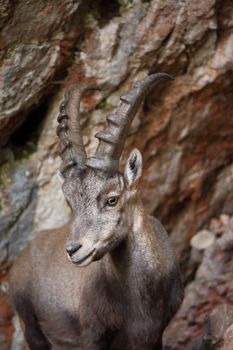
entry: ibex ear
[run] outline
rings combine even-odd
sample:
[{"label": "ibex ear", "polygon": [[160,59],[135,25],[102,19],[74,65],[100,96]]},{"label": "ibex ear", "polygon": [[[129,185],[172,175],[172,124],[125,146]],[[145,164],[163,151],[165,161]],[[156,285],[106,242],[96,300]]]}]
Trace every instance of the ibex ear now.
[{"label": "ibex ear", "polygon": [[141,175],[142,171],[142,157],[140,152],[136,149],[134,149],[130,154],[127,160],[124,171],[124,179],[127,189],[131,189],[135,188]]}]

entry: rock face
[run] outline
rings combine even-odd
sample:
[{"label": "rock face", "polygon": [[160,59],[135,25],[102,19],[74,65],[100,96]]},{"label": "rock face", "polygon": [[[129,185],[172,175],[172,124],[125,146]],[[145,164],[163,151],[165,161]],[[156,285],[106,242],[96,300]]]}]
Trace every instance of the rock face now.
[{"label": "rock face", "polygon": [[[7,0],[3,0],[1,3],[0,17],[1,21],[0,47],[1,51],[0,58],[0,82],[1,90],[0,105],[1,123],[0,127],[1,133],[0,144],[5,143],[10,135],[22,122],[30,110],[39,102],[46,92],[51,81],[62,66],[68,63],[68,59],[71,54],[70,49],[76,43],[70,44],[77,37],[80,30],[82,9],[81,8],[81,1],[48,1],[50,2],[28,0],[28,2],[20,1],[13,3]],[[73,27],[73,17],[79,21],[80,25]]]},{"label": "rock face", "polygon": [[[215,234],[220,235],[212,245],[204,251],[203,259],[196,273],[193,281],[187,285],[185,292],[185,299],[180,309],[165,332],[164,341],[166,350],[180,350],[187,349],[187,345],[193,340],[203,335],[203,323],[204,325],[204,343],[203,338],[199,338],[190,346],[189,350],[220,350],[233,348],[232,328],[233,322],[233,217],[226,226],[222,235],[218,229]],[[205,319],[207,312],[210,312],[206,319]],[[206,342],[209,346],[204,346]],[[216,304],[219,307],[215,308]]]},{"label": "rock face", "polygon": [[188,349],[191,350],[206,350],[210,349],[215,350],[232,350],[232,338],[233,332],[232,334],[233,326],[233,307],[229,305],[224,304],[218,306],[207,314],[204,321],[204,334],[196,341],[191,344]]},{"label": "rock face", "polygon": [[36,231],[61,225],[69,219],[69,211],[64,200],[58,174],[59,160],[56,154],[57,139],[55,134],[58,106],[67,87],[74,83],[83,84],[96,83],[102,90],[85,96],[81,105],[84,139],[89,154],[93,154],[97,143],[93,136],[103,125],[107,113],[117,105],[120,96],[135,81],[154,71],[162,71],[172,74],[176,79],[172,84],[162,83],[152,91],[133,123],[123,156],[133,147],[138,147],[143,154],[144,170],[142,181],[142,196],[149,212],[157,216],[167,228],[180,258],[185,275],[189,250],[189,240],[199,229],[204,228],[210,218],[220,213],[233,214],[233,194],[231,190],[233,175],[232,150],[233,120],[232,116],[233,102],[233,29],[233,10],[231,0],[175,1],[171,0],[133,1],[71,1],[35,0],[10,2],[3,0],[0,7],[0,136],[0,187],[1,191],[0,226],[1,230],[0,259],[2,270],[9,266]]}]

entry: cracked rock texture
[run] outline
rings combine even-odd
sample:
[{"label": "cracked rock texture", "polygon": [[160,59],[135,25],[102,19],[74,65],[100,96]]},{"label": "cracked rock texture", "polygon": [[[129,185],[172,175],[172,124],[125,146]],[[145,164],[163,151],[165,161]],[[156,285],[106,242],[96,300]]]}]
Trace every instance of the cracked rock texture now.
[{"label": "cracked rock texture", "polygon": [[[223,234],[219,230],[211,232],[218,237],[215,242],[209,248],[204,251],[201,263],[197,270],[193,281],[186,286],[185,293],[185,297],[183,303],[175,317],[165,332],[164,340],[165,350],[182,350],[187,349],[187,344],[203,335],[203,323],[205,322],[205,334],[210,343],[214,347],[201,347],[201,342],[200,338],[193,343],[189,350],[225,350],[233,348],[232,328],[233,326],[233,218],[232,218],[225,227]],[[204,322],[207,312],[211,313]]]},{"label": "cracked rock texture", "polygon": [[143,153],[144,169],[141,183],[143,199],[148,211],[158,217],[168,230],[181,262],[185,280],[189,282],[195,273],[187,268],[190,254],[189,241],[198,230],[205,228],[209,219],[222,213],[229,215],[233,214],[233,194],[232,190],[233,170],[233,117],[233,8],[231,0],[206,0],[192,1],[154,0],[88,1],[20,0],[14,1],[0,0],[0,192],[1,203],[0,210],[0,280],[3,286],[0,297],[5,311],[0,319],[0,349],[7,349],[12,332],[11,318],[12,314],[4,293],[8,268],[36,231],[61,225],[68,220],[70,214],[62,195],[60,179],[57,173],[60,161],[56,154],[57,140],[55,132],[58,107],[66,88],[74,83],[81,84],[96,83],[102,90],[85,96],[81,105],[84,139],[89,155],[94,153],[97,142],[93,136],[103,125],[106,115],[117,105],[119,98],[133,82],[145,76],[148,72],[163,71],[171,74],[176,78],[173,83],[160,83],[150,94],[134,120],[122,159],[135,146]]}]

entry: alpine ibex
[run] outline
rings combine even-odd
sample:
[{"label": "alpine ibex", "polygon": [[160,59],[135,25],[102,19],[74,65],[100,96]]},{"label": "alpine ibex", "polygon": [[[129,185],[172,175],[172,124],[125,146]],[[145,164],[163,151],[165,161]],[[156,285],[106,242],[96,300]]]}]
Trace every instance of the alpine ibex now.
[{"label": "alpine ibex", "polygon": [[138,183],[142,169],[142,158],[139,151],[135,150],[129,155],[123,174],[118,171],[119,160],[131,122],[145,96],[158,80],[170,80],[170,76],[163,73],[157,73],[135,83],[132,89],[125,95],[121,97],[121,102],[114,113],[107,116],[107,127],[95,136],[100,140],[94,157],[87,158],[82,138],[79,117],[79,108],[82,92],[72,88],[67,94],[60,107],[57,132],[60,139],[59,148],[63,164],[60,170],[64,178],[63,189],[64,195],[72,211],[73,217],[72,222],[64,227],[40,233],[30,244],[14,265],[11,275],[11,296],[16,309],[24,324],[25,336],[31,350],[60,349],[107,350],[158,350],[162,348],[162,332],[182,301],[183,295],[183,288],[176,258],[165,230],[158,220],[146,215],[137,190]]}]

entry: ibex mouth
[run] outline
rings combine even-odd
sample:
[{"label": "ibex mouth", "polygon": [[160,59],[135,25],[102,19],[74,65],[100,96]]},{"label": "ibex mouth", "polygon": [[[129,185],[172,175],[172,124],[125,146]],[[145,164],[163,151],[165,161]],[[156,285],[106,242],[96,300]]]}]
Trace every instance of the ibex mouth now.
[{"label": "ibex mouth", "polygon": [[82,258],[80,259],[78,259],[73,260],[71,261],[81,267],[83,267],[89,265],[92,261],[92,257],[96,249],[94,248],[92,251]]}]

